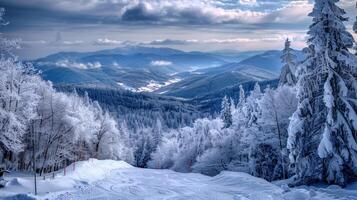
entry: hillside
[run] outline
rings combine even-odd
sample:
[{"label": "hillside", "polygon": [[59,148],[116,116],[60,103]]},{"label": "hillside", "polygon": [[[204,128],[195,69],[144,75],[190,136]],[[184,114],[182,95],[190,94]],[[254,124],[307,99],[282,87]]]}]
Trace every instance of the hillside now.
[{"label": "hillside", "polygon": [[[157,94],[187,98],[192,98],[206,95],[226,87],[251,81],[263,81],[277,79],[281,65],[280,59],[281,55],[281,51],[253,52],[234,52],[226,51],[206,53],[207,52],[186,52],[174,49],[166,48],[159,48],[136,46],[128,46],[119,48],[92,52],[79,53],[77,52],[63,52],[55,54],[33,61],[36,68],[41,71],[42,77],[47,80],[51,80],[56,85],[85,85],[89,87],[115,88],[127,90],[134,92],[153,92]],[[303,54],[299,51],[295,51],[295,53],[300,60]]]}]

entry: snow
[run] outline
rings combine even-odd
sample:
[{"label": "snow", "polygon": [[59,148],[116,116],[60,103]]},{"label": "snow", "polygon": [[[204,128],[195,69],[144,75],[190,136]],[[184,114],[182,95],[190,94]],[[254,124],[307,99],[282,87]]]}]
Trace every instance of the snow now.
[{"label": "snow", "polygon": [[128,86],[125,84],[121,82],[117,82],[118,85],[125,90],[127,90],[133,92],[137,92],[137,90],[135,88]]},{"label": "snow", "polygon": [[163,87],[165,87],[178,82],[182,80],[179,78],[172,78],[174,79],[170,79],[163,83],[163,84],[153,80],[149,81],[148,85],[147,85],[143,87],[138,88],[137,91],[138,92],[153,92]]},{"label": "snow", "polygon": [[173,64],[172,62],[163,60],[154,60],[156,61],[152,61],[151,64],[153,66],[169,66]]},{"label": "snow", "polygon": [[117,82],[118,85],[122,88],[126,90],[128,90],[132,92],[153,92],[159,90],[159,89],[170,85],[178,82],[182,80],[179,78],[172,78],[163,83],[160,83],[156,81],[152,80],[149,81],[147,85],[142,87],[136,88],[131,87],[121,82]]},{"label": "snow", "polygon": [[[42,177],[38,177],[38,193],[40,198],[44,198],[51,193],[59,192],[73,189],[79,185],[86,185],[102,179],[113,169],[117,169],[132,168],[132,166],[123,161],[103,160],[91,159],[87,161],[82,161],[75,163],[75,166],[72,164],[66,168],[66,176],[62,175],[64,174],[63,170],[57,173],[55,179],[51,179],[43,180]],[[8,177],[4,177],[9,181],[6,186],[6,190],[0,188],[0,199],[6,196],[10,196],[14,195],[18,193],[33,193],[34,189],[33,183],[33,177],[29,174],[15,174],[15,175]]]},{"label": "snow", "polygon": [[[39,195],[35,198],[42,199],[65,200],[96,199],[126,199],[130,200],[145,199],[151,200],[162,199],[208,199],[229,200],[233,199],[248,200],[277,200],[282,199],[286,200],[349,199],[357,199],[357,183],[349,185],[346,189],[342,189],[338,186],[317,186],[293,188],[288,188],[283,181],[273,184],[266,181],[241,172],[229,172],[225,171],[216,176],[212,177],[194,173],[180,173],[169,170],[145,169],[133,167],[123,161],[101,160],[92,159],[76,163],[76,170],[68,172],[67,176],[58,176],[53,180],[39,180]],[[29,193],[33,190],[31,177],[23,177],[12,178],[5,189],[0,189],[0,199],[7,196],[7,199],[30,199],[35,196]],[[73,166],[68,167],[70,170]]]}]

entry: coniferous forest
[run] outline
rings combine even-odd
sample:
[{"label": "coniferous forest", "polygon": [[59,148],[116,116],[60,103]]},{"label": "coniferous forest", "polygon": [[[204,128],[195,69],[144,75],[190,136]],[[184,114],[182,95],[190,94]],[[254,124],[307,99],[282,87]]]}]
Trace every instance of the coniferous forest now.
[{"label": "coniferous forest", "polygon": [[[195,173],[216,177],[227,171],[244,173],[272,182],[284,181],[289,188],[320,183],[345,187],[357,181],[357,44],[353,35],[357,34],[357,19],[347,18],[346,13],[337,0],[315,0],[309,14],[310,24],[306,32],[306,41],[301,51],[293,49],[294,39],[284,37],[277,58],[281,66],[276,77],[269,79],[256,78],[248,80],[246,64],[232,70],[235,64],[226,64],[220,67],[197,70],[189,76],[187,72],[176,72],[174,81],[157,86],[151,81],[147,88],[121,88],[111,85],[59,82],[54,77],[61,76],[60,72],[54,72],[56,76],[46,74],[49,70],[49,58],[58,58],[59,54],[35,61],[21,58],[17,53],[24,41],[0,33],[0,163],[2,168],[12,172],[42,175],[54,173],[79,162],[84,162],[90,159],[123,161],[135,167],[159,170],[167,169],[181,173]],[[74,57],[80,70],[89,70],[93,74],[102,63],[83,66],[77,63],[83,60],[106,55],[104,50],[99,54],[82,53],[88,57],[66,54],[67,61],[58,65],[68,65]],[[1,31],[10,26],[6,7],[0,10]],[[165,87],[186,95],[189,88],[198,95],[192,98],[176,95],[166,95]],[[235,80],[230,86],[216,88],[213,77],[217,78],[222,75],[218,82]],[[230,73],[242,69],[239,79],[245,81],[236,81]],[[164,66],[173,65],[162,60],[150,64]],[[148,92],[151,87],[158,87],[160,93]],[[120,58],[130,53],[110,53]],[[178,54],[165,51],[165,58]],[[252,71],[256,77],[263,71]],[[204,91],[199,83],[210,88]],[[190,56],[202,56],[197,51]],[[154,53],[149,49],[150,56],[154,58]],[[143,10],[148,9],[143,2]],[[134,72],[144,76],[144,72]],[[133,79],[138,83],[141,78]],[[139,52],[141,56],[148,52]],[[126,18],[134,17],[128,14]]]}]

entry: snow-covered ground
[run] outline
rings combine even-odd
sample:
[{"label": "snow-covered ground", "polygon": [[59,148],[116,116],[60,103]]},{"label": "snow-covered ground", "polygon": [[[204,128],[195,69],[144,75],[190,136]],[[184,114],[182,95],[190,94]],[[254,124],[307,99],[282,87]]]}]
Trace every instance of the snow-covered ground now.
[{"label": "snow-covered ground", "polygon": [[[106,160],[102,161],[91,159],[91,160],[77,163],[76,170],[68,172],[66,176],[58,176],[53,180],[39,181],[39,192],[38,199],[76,200],[81,199],[108,199],[139,200],[143,199],[154,200],[168,199],[177,200],[194,200],[198,199],[209,200],[270,200],[277,200],[284,199],[288,200],[341,199],[349,200],[357,199],[357,188],[355,184],[346,189],[342,189],[336,186],[325,187],[305,187],[290,189],[286,187],[280,187],[262,179],[256,178],[244,173],[230,172],[224,172],[214,177],[210,177],[199,174],[189,173],[179,173],[169,170],[143,169],[133,167],[122,161],[114,161]],[[12,178],[5,190],[0,188],[0,198],[9,199],[31,199],[32,181],[29,176],[20,178]],[[20,193],[25,195],[17,196],[13,196]]]},{"label": "snow-covered ground", "polygon": [[174,78],[172,79],[171,79],[167,81],[162,84],[159,83],[153,80],[149,81],[148,85],[143,87],[138,88],[137,91],[138,92],[153,92],[163,87],[165,87],[178,82],[182,80],[179,78]]},{"label": "snow-covered ground", "polygon": [[118,85],[125,90],[128,90],[132,92],[148,92],[148,93],[156,91],[163,87],[165,87],[178,82],[182,80],[179,78],[172,78],[174,79],[170,79],[163,83],[159,83],[159,82],[153,80],[149,81],[147,85],[142,87],[136,88],[131,87],[121,82],[117,82]]}]

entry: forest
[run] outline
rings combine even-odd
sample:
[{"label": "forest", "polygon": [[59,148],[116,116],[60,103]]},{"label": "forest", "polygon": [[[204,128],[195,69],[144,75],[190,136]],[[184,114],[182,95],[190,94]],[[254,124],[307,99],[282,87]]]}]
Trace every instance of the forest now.
[{"label": "forest", "polygon": [[[345,186],[357,177],[357,46],[352,34],[344,24],[348,19],[344,17],[345,11],[337,6],[334,0],[316,0],[313,10],[309,15],[313,19],[308,31],[307,47],[303,49],[305,56],[304,61],[297,61],[292,49],[290,40],[286,39],[281,60],[283,64],[279,80],[264,82],[252,82],[235,86],[228,91],[223,91],[219,99],[196,99],[186,100],[173,97],[159,97],[125,91],[85,87],[75,87],[57,86],[43,79],[39,71],[29,62],[21,61],[13,51],[20,47],[20,41],[0,36],[0,163],[7,169],[41,174],[56,171],[74,162],[86,160],[90,158],[121,160],[139,168],[168,169],[184,173],[193,172],[214,176],[223,171],[245,172],[268,181],[290,179],[290,186],[307,185],[321,181],[331,184]],[[1,30],[7,26],[5,9],[0,9]],[[357,19],[352,30],[357,34]]]}]

